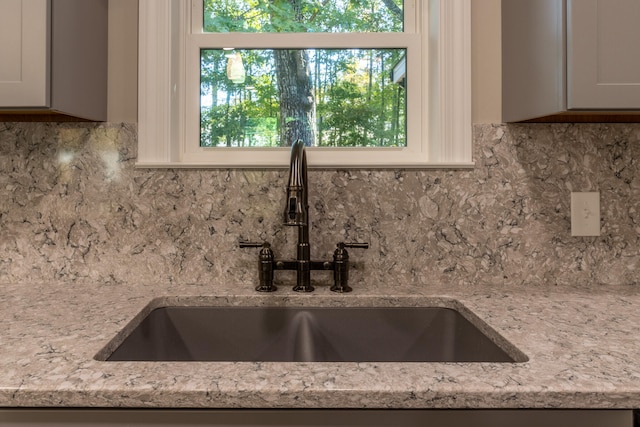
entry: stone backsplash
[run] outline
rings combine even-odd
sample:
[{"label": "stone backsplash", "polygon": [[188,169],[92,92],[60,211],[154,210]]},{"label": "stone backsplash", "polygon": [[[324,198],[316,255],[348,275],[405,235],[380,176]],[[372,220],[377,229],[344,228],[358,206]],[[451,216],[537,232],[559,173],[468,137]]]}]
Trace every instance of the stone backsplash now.
[{"label": "stone backsplash", "polygon": [[[329,259],[337,241],[369,241],[370,250],[350,249],[355,268],[351,273],[354,286],[370,283],[393,287],[434,282],[468,286],[478,282],[509,286],[545,284],[635,284],[640,282],[640,124],[560,124],[484,125],[474,125],[476,168],[465,170],[310,170],[309,175],[312,258]],[[71,283],[208,283],[236,281],[241,286],[252,286],[257,279],[256,249],[238,249],[238,240],[270,241],[278,258],[293,258],[297,229],[281,226],[286,170],[215,170],[135,169],[136,126],[130,124],[0,123],[0,283],[66,282]],[[601,237],[570,237],[570,191],[601,191],[602,233]],[[329,284],[331,277],[326,271],[312,274],[316,285]],[[276,272],[278,282],[293,282],[291,273]]]}]

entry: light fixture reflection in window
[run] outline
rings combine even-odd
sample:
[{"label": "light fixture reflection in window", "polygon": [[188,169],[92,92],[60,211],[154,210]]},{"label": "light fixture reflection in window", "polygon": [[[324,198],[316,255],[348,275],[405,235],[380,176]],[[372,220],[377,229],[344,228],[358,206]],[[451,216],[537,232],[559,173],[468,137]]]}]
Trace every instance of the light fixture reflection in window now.
[{"label": "light fixture reflection in window", "polygon": [[233,53],[228,53],[225,55],[228,59],[227,64],[227,76],[230,81],[237,84],[241,84],[245,82],[246,76],[246,71],[240,53],[235,52]]}]

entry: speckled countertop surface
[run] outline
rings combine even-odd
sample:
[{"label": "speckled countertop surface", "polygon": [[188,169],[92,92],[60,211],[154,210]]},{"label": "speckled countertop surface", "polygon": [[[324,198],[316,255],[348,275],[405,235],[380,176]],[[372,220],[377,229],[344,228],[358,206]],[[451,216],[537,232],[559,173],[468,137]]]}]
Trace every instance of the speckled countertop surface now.
[{"label": "speckled countertop surface", "polygon": [[[637,333],[640,320],[640,291],[635,287],[490,287],[455,287],[433,286],[407,287],[392,291],[373,285],[346,295],[335,295],[323,287],[309,295],[297,295],[285,288],[272,295],[262,295],[231,283],[215,285],[215,297],[212,285],[127,285],[4,285],[0,300],[3,324],[0,334],[0,405],[7,407],[122,407],[267,408],[284,407],[307,408],[556,408],[634,408],[640,404],[640,341]],[[93,357],[154,298],[177,304],[351,306],[384,305],[410,306],[435,304],[455,298],[529,357],[526,363],[238,363],[202,362],[195,363],[101,362]]]}]

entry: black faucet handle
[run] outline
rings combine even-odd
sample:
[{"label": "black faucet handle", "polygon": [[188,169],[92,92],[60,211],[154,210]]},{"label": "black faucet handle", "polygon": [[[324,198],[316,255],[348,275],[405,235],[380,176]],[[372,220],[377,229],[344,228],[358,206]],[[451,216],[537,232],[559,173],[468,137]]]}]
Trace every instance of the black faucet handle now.
[{"label": "black faucet handle", "polygon": [[369,243],[364,242],[362,243],[358,242],[354,242],[348,243],[341,242],[337,244],[338,248],[342,249],[347,248],[353,248],[368,249],[369,247]]},{"label": "black faucet handle", "polygon": [[349,255],[346,248],[352,248],[369,249],[369,243],[353,242],[349,243],[339,242],[333,256],[334,276],[334,285],[329,289],[334,292],[343,293],[351,292],[352,288],[348,285],[349,275]]},{"label": "black faucet handle", "polygon": [[261,248],[259,255],[259,284],[255,289],[259,292],[273,292],[277,290],[277,288],[274,284],[274,275],[273,271],[274,267],[274,254],[271,248],[270,243],[266,242],[261,243],[241,241],[238,246],[241,248]]},{"label": "black faucet handle", "polygon": [[266,242],[258,242],[240,241],[239,243],[239,247],[242,248],[266,248],[264,249],[270,248],[270,243]]}]

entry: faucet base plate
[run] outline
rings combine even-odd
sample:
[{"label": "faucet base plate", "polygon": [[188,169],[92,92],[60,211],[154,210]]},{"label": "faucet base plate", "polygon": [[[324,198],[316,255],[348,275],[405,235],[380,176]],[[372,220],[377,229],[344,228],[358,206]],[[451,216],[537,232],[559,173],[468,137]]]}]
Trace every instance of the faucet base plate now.
[{"label": "faucet base plate", "polygon": [[305,293],[312,292],[314,291],[314,287],[310,285],[296,285],[293,289],[293,291],[298,292]]}]

